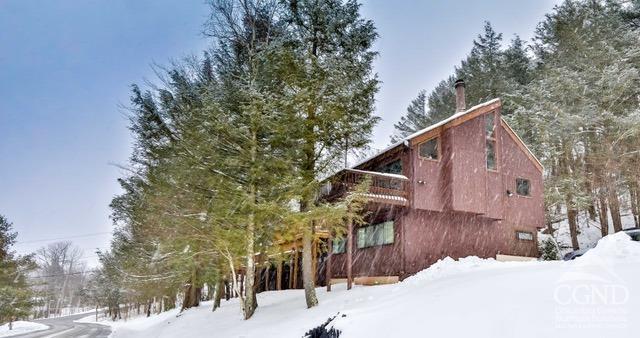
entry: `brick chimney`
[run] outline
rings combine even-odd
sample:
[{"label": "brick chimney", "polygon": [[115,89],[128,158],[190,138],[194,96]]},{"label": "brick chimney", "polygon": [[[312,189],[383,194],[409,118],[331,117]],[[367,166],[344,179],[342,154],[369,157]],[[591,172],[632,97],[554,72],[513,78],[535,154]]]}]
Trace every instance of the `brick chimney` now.
[{"label": "brick chimney", "polygon": [[456,112],[466,111],[465,94],[465,83],[463,79],[457,79],[454,85],[456,98]]}]

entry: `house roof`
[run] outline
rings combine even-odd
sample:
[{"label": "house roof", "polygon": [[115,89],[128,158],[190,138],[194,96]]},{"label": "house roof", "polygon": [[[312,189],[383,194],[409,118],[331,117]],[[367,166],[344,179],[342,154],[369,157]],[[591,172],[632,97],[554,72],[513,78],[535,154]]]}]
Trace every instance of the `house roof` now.
[{"label": "house roof", "polygon": [[496,104],[500,107],[501,103],[499,98],[494,99],[490,100],[472,107],[464,111],[455,113],[450,117],[407,136],[401,140],[376,153],[373,155],[359,161],[349,168],[356,168],[361,165],[395,148],[403,145],[408,147],[409,141],[413,139],[439,127],[442,127],[455,121],[459,120],[469,114],[477,111],[482,108]]}]

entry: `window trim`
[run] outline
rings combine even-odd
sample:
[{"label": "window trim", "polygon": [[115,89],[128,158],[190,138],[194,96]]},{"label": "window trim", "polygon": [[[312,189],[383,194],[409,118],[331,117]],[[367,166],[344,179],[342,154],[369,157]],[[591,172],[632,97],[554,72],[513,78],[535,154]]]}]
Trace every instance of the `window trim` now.
[{"label": "window trim", "polygon": [[[535,236],[533,232],[524,230],[515,230],[515,234],[516,240],[526,242],[535,242]],[[527,234],[531,236],[531,239],[523,239],[519,237],[519,235],[520,233]]]},{"label": "window trim", "polygon": [[[442,155],[441,140],[440,135],[436,135],[424,141],[420,142],[417,146],[417,151],[419,159],[424,160],[426,160],[436,162],[440,162]],[[420,147],[424,144],[432,140],[436,138],[437,146],[436,144],[438,154],[437,155],[437,159],[434,159],[421,156]]]},{"label": "window trim", "polygon": [[[515,196],[522,198],[532,198],[532,189],[531,180],[526,178],[520,177],[516,177],[515,182],[515,187],[514,192],[515,190]],[[522,195],[518,193],[518,180],[524,180],[529,182],[529,184],[528,195]]]},{"label": "window trim", "polygon": [[[498,145],[497,138],[498,129],[497,118],[498,118],[496,110],[493,110],[488,113],[484,114],[484,118],[483,131],[485,142],[485,167],[487,171],[496,173],[499,172],[499,166],[500,162]],[[488,152],[487,142],[492,142],[493,144],[494,157],[495,165],[495,169],[489,168],[487,164],[488,158],[489,153]],[[493,115],[493,124],[494,126],[492,136],[487,135],[486,125],[487,121],[489,115]]]}]

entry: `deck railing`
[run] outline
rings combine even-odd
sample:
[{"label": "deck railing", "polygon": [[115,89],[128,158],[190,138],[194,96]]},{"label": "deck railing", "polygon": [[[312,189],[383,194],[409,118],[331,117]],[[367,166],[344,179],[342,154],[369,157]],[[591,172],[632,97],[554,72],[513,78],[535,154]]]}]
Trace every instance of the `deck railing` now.
[{"label": "deck railing", "polygon": [[348,193],[352,192],[356,186],[367,178],[371,179],[367,196],[373,202],[402,205],[408,205],[408,188],[409,180],[406,176],[351,169],[346,169],[336,175],[321,188],[320,199],[327,201],[333,201],[343,197]]}]

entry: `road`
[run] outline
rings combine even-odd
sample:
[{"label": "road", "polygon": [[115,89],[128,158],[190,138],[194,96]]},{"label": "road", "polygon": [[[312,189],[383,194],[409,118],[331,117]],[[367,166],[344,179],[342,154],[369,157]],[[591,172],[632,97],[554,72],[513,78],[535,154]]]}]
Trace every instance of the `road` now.
[{"label": "road", "polygon": [[111,331],[110,327],[104,325],[80,323],[75,323],[72,321],[91,315],[89,314],[81,314],[64,317],[38,320],[35,321],[49,326],[50,328],[46,330],[14,336],[11,337],[24,338],[64,338],[68,337],[79,338],[106,338],[110,335]]}]

